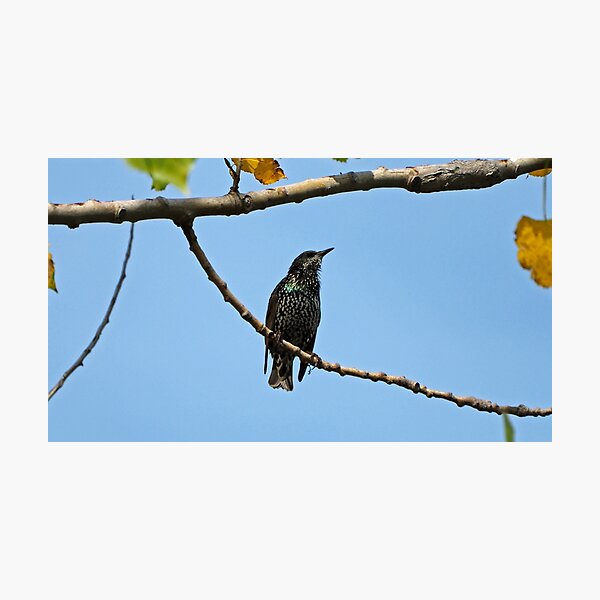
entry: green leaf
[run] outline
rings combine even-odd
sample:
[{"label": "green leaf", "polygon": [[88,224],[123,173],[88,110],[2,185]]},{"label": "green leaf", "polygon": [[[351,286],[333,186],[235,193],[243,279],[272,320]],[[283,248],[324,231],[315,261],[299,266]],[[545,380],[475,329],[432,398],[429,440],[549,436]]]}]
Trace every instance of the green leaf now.
[{"label": "green leaf", "polygon": [[131,167],[149,174],[152,178],[152,189],[159,191],[164,190],[168,184],[172,184],[179,188],[185,194],[189,193],[187,181],[190,171],[197,158],[126,158],[125,161]]},{"label": "green leaf", "polygon": [[348,158],[333,158],[333,160],[343,163],[346,163],[348,160]]},{"label": "green leaf", "polygon": [[507,414],[502,414],[504,426],[505,440],[507,442],[515,442],[515,435],[514,428]]}]

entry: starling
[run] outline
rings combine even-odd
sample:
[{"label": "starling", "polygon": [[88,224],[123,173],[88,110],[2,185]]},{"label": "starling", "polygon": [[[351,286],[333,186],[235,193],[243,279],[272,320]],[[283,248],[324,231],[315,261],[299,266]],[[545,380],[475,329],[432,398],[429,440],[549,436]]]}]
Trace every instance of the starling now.
[{"label": "starling", "polygon": [[[274,289],[269,300],[266,318],[266,326],[287,341],[310,353],[314,347],[317,329],[320,322],[321,313],[320,306],[320,286],[319,273],[323,257],[334,248],[330,248],[322,251],[305,251],[294,260],[287,274]],[[293,387],[293,355],[273,349],[269,339],[265,338],[266,347],[265,352],[264,373],[266,374],[269,350],[273,359],[272,370],[268,382],[271,387],[292,391]],[[307,363],[301,363],[297,381],[302,381],[307,367]]]}]

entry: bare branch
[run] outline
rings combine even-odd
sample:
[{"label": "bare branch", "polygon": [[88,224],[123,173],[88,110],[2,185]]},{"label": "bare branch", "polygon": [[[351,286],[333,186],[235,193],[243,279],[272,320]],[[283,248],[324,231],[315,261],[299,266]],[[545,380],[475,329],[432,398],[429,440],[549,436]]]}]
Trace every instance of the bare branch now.
[{"label": "bare branch", "polygon": [[102,333],[108,322],[125,278],[127,265],[131,254],[134,232],[134,225],[132,222],[131,226],[129,239],[122,267],[121,274],[112,297],[107,311],[92,340],[72,366],[67,370],[53,388],[48,392],[48,402],[52,398],[57,391],[63,386],[66,380],[78,367],[82,366],[85,359],[90,353],[97,343]]},{"label": "bare branch", "polygon": [[324,360],[315,354],[307,353],[287,341],[280,339],[248,310],[229,289],[227,284],[215,271],[199,244],[191,223],[181,223],[180,225],[190,245],[190,249],[195,256],[206,273],[209,279],[220,291],[225,301],[232,305],[239,314],[245,320],[261,335],[272,339],[275,345],[279,345],[302,361],[320,369],[337,373],[342,376],[346,375],[399,386],[417,393],[423,394],[429,398],[435,397],[453,402],[459,407],[468,406],[477,410],[499,414],[510,414],[521,417],[528,416],[547,416],[552,414],[552,408],[530,408],[522,404],[517,406],[499,405],[490,401],[468,396],[458,396],[452,393],[430,389],[403,376],[395,376],[380,372],[370,372],[349,367],[344,367],[337,363],[331,363]]},{"label": "bare branch", "polygon": [[484,160],[454,161],[447,164],[412,167],[401,169],[389,169],[382,167],[372,171],[355,172],[306,180],[298,183],[241,194],[231,191],[224,196],[169,199],[158,197],[154,199],[101,202],[94,200],[72,204],[48,204],[48,223],[66,225],[73,228],[85,223],[110,223],[135,222],[151,219],[169,219],[178,224],[193,221],[194,217],[220,215],[224,216],[239,215],[288,203],[300,203],[308,199],[355,191],[365,191],[378,188],[400,188],[417,193],[429,193],[443,191],[487,188],[509,179],[514,179],[533,170],[551,167],[551,158],[526,158],[513,160]]}]

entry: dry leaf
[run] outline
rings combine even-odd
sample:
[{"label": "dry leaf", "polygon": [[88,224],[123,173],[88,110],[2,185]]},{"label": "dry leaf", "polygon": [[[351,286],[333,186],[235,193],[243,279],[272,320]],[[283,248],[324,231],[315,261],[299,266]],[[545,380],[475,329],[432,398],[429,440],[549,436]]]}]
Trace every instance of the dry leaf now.
[{"label": "dry leaf", "polygon": [[50,252],[48,252],[48,288],[54,290],[56,293],[57,291],[55,280],[55,268],[52,256]]},{"label": "dry leaf", "polygon": [[274,183],[287,177],[276,160],[272,158],[231,158],[236,166],[241,165],[242,170],[253,174],[256,179],[261,183],[265,185]]},{"label": "dry leaf", "polygon": [[523,215],[517,226],[515,240],[518,247],[518,261],[524,269],[531,270],[531,276],[538,285],[547,288],[552,287],[552,220],[535,220]]},{"label": "dry leaf", "polygon": [[532,170],[529,174],[533,176],[539,177],[543,177],[549,174],[552,170],[551,168],[547,168],[545,169],[541,169],[533,171]]}]

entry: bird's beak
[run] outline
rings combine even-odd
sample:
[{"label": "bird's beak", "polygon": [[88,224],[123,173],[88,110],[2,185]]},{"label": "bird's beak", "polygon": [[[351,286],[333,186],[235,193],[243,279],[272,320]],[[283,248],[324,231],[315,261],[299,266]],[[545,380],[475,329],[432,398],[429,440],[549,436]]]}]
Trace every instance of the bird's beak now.
[{"label": "bird's beak", "polygon": [[325,255],[335,249],[333,248],[328,248],[328,249],[318,252],[318,253],[321,257],[321,258],[325,256]]}]

